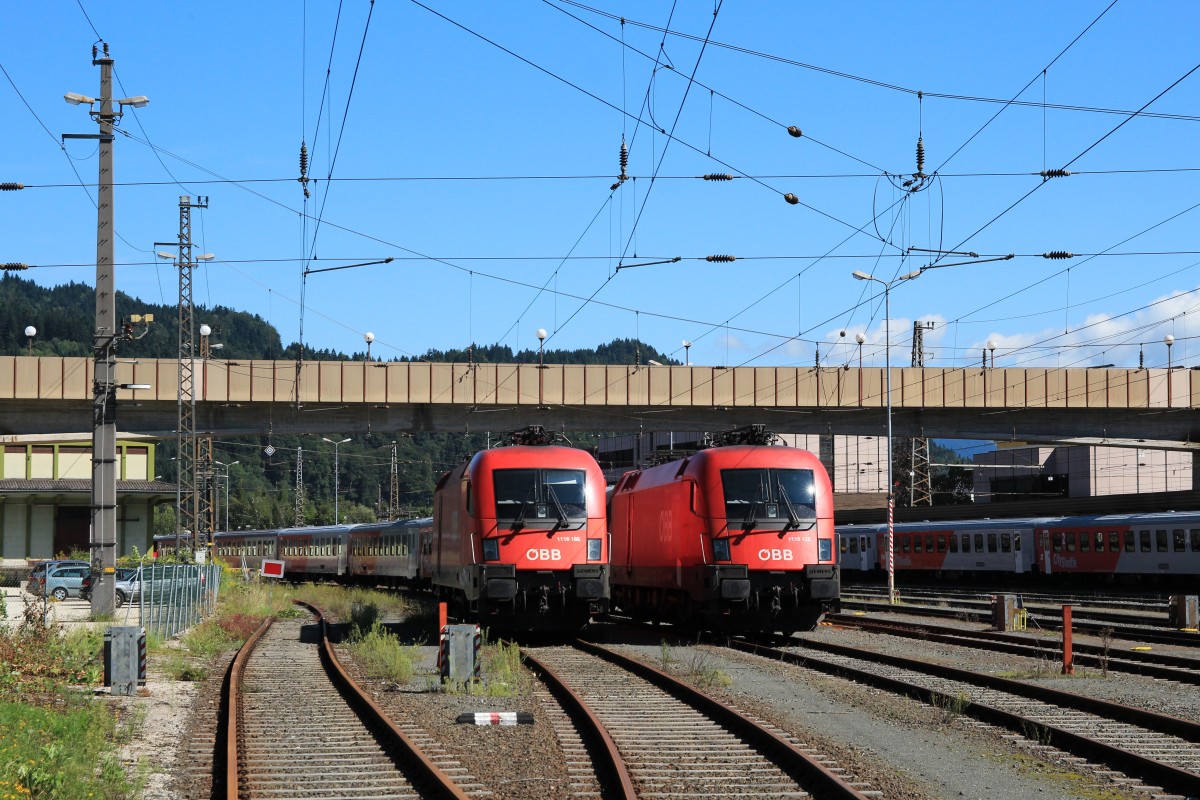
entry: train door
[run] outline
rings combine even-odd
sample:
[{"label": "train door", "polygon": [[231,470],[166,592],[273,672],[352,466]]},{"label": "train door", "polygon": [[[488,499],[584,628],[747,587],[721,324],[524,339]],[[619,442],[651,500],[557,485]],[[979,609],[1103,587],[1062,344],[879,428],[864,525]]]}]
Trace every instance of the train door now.
[{"label": "train door", "polygon": [[635,543],[633,534],[636,498],[634,494],[630,493],[625,497],[626,512],[624,516],[625,531],[618,531],[618,535],[625,537],[625,552],[626,556],[625,573],[628,576],[633,574],[634,549]]},{"label": "train door", "polygon": [[1053,563],[1051,541],[1051,535],[1049,529],[1043,529],[1037,533],[1038,541],[1037,545],[1043,574],[1048,575],[1053,574]]}]

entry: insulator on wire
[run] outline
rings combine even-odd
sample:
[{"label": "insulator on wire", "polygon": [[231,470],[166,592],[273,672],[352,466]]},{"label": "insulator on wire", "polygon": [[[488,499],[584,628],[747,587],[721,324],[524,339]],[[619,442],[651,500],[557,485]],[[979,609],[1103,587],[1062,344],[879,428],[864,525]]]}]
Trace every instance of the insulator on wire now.
[{"label": "insulator on wire", "polygon": [[1058,260],[1069,259],[1075,257],[1075,254],[1065,251],[1052,251],[1041,254],[1044,259]]},{"label": "insulator on wire", "polygon": [[803,137],[802,130],[798,127],[794,125],[789,125],[787,131],[792,137],[799,138]]},{"label": "insulator on wire", "polygon": [[733,175],[726,173],[710,173],[702,176],[704,180],[713,181],[729,181],[733,180]]},{"label": "insulator on wire", "polygon": [[22,271],[28,269],[28,265],[23,263],[11,262],[0,264],[0,271]]},{"label": "insulator on wire", "polygon": [[706,262],[719,263],[727,263],[736,261],[736,256],[724,254],[726,255],[710,255],[705,257]]},{"label": "insulator on wire", "polygon": [[799,203],[799,198],[794,194],[789,192],[784,195],[784,198],[787,203],[794,205]]},{"label": "insulator on wire", "polygon": [[619,160],[622,177],[626,174],[628,163],[628,150],[625,141],[623,140],[620,147]]},{"label": "insulator on wire", "polygon": [[1040,171],[1040,175],[1045,179],[1063,177],[1067,177],[1071,175],[1071,171],[1064,169],[1052,169]]},{"label": "insulator on wire", "polygon": [[918,175],[924,175],[923,171],[925,159],[925,151],[923,143],[923,138],[919,136],[916,148],[916,155],[917,171]]},{"label": "insulator on wire", "polygon": [[308,165],[308,155],[306,145],[303,141],[300,149],[299,163],[300,175],[299,179],[302,183],[305,179],[306,181]]},{"label": "insulator on wire", "polygon": [[5,182],[0,184],[0,191],[12,191],[21,190],[25,188],[23,184],[14,182]]}]

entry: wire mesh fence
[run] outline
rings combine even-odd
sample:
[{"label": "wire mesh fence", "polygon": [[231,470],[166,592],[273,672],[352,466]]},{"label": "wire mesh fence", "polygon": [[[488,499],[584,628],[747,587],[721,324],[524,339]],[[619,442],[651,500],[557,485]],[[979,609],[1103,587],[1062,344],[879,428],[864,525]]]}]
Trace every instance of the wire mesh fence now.
[{"label": "wire mesh fence", "polygon": [[221,587],[222,567],[216,564],[179,564],[175,565],[158,565],[138,568],[124,584],[118,582],[118,591],[127,591],[127,614],[136,604],[141,625],[151,635],[170,638],[189,627],[198,623],[215,609]]}]

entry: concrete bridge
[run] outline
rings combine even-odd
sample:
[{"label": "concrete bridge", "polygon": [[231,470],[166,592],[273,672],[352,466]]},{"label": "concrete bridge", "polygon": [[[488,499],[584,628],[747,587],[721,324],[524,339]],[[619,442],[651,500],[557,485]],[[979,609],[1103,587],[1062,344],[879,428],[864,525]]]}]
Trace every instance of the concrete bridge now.
[{"label": "concrete bridge", "polygon": [[[489,364],[406,362],[311,362],[209,359],[195,361],[195,431],[225,434],[506,431],[537,423],[551,429],[632,432],[642,430],[715,431],[758,422],[779,433],[882,435],[887,428],[884,368],[856,368]],[[904,368],[892,368],[893,435],[1200,449],[1200,369]],[[89,358],[2,356],[0,360],[0,435],[91,431],[93,361]],[[120,360],[117,367],[118,428],[123,432],[173,436],[178,418],[179,361],[172,359]]]}]

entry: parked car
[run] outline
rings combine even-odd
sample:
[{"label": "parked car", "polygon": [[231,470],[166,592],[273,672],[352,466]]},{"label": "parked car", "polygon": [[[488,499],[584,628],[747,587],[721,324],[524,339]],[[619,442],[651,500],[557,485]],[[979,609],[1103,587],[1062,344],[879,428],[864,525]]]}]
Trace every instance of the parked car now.
[{"label": "parked car", "polygon": [[39,573],[32,575],[26,590],[37,596],[52,596],[56,599],[61,601],[71,597],[79,597],[84,580],[90,573],[90,564],[61,564],[56,566],[52,566]]},{"label": "parked car", "polygon": [[87,561],[80,560],[58,559],[49,559],[38,562],[34,565],[26,581],[31,582],[37,577],[44,576],[47,569],[60,566],[89,566]]},{"label": "parked car", "polygon": [[[136,596],[140,589],[140,582],[137,568],[127,568],[117,568],[115,573],[114,606],[119,608]],[[90,601],[93,588],[99,573],[90,572],[85,576],[80,592],[80,598]]]}]

